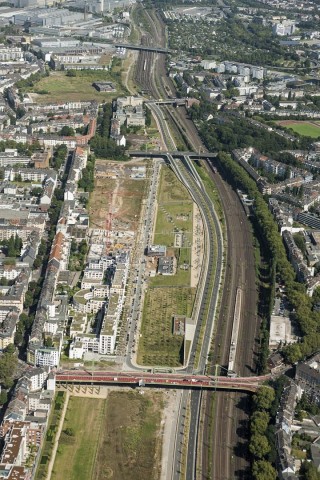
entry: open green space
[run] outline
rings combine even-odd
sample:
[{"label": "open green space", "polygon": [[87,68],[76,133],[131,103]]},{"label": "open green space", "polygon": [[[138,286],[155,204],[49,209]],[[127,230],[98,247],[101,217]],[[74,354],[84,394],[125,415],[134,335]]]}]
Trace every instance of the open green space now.
[{"label": "open green space", "polygon": [[293,121],[291,125],[288,121],[285,125],[281,124],[286,128],[290,129],[299,134],[299,135],[306,136],[314,138],[320,137],[320,126],[317,125],[309,122],[303,122],[303,121],[298,123]]},{"label": "open green space", "polygon": [[47,473],[52,451],[54,444],[58,427],[62,412],[65,399],[65,392],[58,392],[55,398],[54,403],[52,407],[47,430],[42,449],[40,458],[35,476],[35,480],[45,480],[47,477]]},{"label": "open green space", "polygon": [[93,469],[95,465],[95,458],[101,431],[102,424],[105,420],[105,414],[104,410],[105,404],[105,399],[97,399],[77,397],[72,396],[69,401],[62,432],[59,440],[59,444],[51,478],[53,480],[88,480],[98,477],[93,477]]},{"label": "open green space", "polygon": [[173,335],[173,315],[180,315],[191,316],[195,294],[195,289],[184,287],[156,287],[147,289],[145,298],[141,329],[141,336],[139,342],[137,360],[139,364],[176,367],[182,365],[183,361],[183,336],[177,335]]},{"label": "open green space", "polygon": [[191,242],[192,240],[192,220],[193,206],[192,202],[188,200],[182,203],[159,203],[158,207],[156,225],[154,235],[154,243],[159,244],[164,244],[169,247],[173,247],[174,245],[175,234],[179,232],[184,232],[185,240]]},{"label": "open green space", "polygon": [[[55,71],[50,73],[50,76],[44,77],[30,89],[23,89],[31,93],[48,92],[37,95],[36,100],[40,103],[56,102],[79,101],[86,101],[95,100],[99,102],[110,101],[116,96],[123,94],[124,90],[120,83],[120,74],[107,71],[91,71],[79,71],[75,72],[75,77],[67,76],[65,71]],[[118,91],[112,93],[98,92],[91,84],[96,81],[112,81]]]},{"label": "open green space", "polygon": [[180,268],[185,264],[191,265],[191,248],[177,248],[173,249],[168,249],[167,252],[168,255],[175,255],[177,262],[177,269],[175,275],[157,275],[149,280],[149,287],[162,286],[184,286],[188,287],[190,284],[190,268],[186,269]]},{"label": "open green space", "polygon": [[116,480],[127,480],[131,479],[148,480],[158,480],[160,476],[161,456],[161,437],[159,433],[161,418],[161,411],[163,407],[163,393],[145,392],[143,396],[138,392],[109,392],[106,402],[105,414],[101,423],[101,431],[93,475],[86,479],[103,480],[109,479]]},{"label": "open green space", "polygon": [[[155,286],[164,285],[184,285],[188,286],[190,283],[190,267],[186,270],[181,268],[186,264],[191,265],[191,251],[193,232],[193,203],[188,191],[175,176],[171,169],[163,167],[161,171],[158,198],[158,207],[153,240],[155,244],[160,244],[168,246],[168,255],[174,255],[177,260],[177,271],[175,275],[167,277],[162,276],[158,276],[150,280],[150,285]],[[176,248],[175,239],[176,234],[183,234],[182,246]]]}]

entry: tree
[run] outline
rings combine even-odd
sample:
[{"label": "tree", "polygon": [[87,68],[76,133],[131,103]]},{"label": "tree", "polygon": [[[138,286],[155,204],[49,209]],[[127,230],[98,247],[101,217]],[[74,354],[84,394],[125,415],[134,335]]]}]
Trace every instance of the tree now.
[{"label": "tree", "polygon": [[309,462],[305,461],[301,466],[300,470],[301,478],[305,480],[320,480],[320,474],[317,470],[316,466],[311,462]]},{"label": "tree", "polygon": [[44,341],[44,345],[49,348],[53,346],[53,342],[51,337],[46,337]]},{"label": "tree", "polygon": [[10,344],[6,347],[5,352],[9,354],[14,354],[16,350],[14,344]]},{"label": "tree", "polygon": [[291,363],[295,363],[302,359],[303,355],[301,349],[300,344],[294,343],[296,344],[291,344],[287,346],[283,349],[283,352],[286,362]]},{"label": "tree", "polygon": [[268,461],[264,460],[258,460],[253,463],[252,471],[253,475],[253,477],[257,480],[275,480],[277,476],[276,471],[273,467]]},{"label": "tree", "polygon": [[249,446],[249,450],[252,455],[258,459],[261,459],[267,455],[271,449],[267,438],[266,436],[259,434],[253,434],[251,438]]},{"label": "tree", "polygon": [[9,238],[8,245],[7,253],[9,257],[15,257],[16,255],[15,242],[15,238],[12,236]]},{"label": "tree", "polygon": [[29,291],[27,291],[25,295],[24,306],[24,308],[28,309],[29,308],[33,305],[33,296],[31,292]]},{"label": "tree", "polygon": [[74,130],[70,127],[69,126],[66,126],[62,127],[59,133],[59,135],[64,136],[74,136],[75,134]]},{"label": "tree", "polygon": [[5,388],[9,388],[12,386],[13,382],[13,376],[15,372],[17,365],[18,360],[16,356],[16,355],[7,352],[3,352],[5,353],[0,357],[0,382]]},{"label": "tree", "polygon": [[42,188],[40,187],[33,187],[35,188],[31,189],[30,193],[31,195],[36,197],[40,197],[42,193]]},{"label": "tree", "polygon": [[267,412],[263,411],[257,411],[255,412],[254,412],[251,418],[250,430],[252,434],[264,434],[267,429],[270,420],[270,416]]},{"label": "tree", "polygon": [[254,395],[253,399],[257,409],[260,410],[266,410],[270,409],[273,401],[274,401],[275,395],[274,391],[272,388],[265,386],[261,386],[258,390],[256,394]]},{"label": "tree", "polygon": [[41,256],[38,255],[35,259],[33,264],[33,268],[36,269],[40,268],[42,264],[42,260]]},{"label": "tree", "polygon": [[8,398],[7,393],[5,390],[2,390],[0,394],[0,405],[2,405],[6,403]]}]

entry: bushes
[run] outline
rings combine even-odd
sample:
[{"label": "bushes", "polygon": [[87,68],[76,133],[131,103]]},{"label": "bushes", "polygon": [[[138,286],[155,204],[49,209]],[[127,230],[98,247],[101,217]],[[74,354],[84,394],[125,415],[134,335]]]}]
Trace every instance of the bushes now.
[{"label": "bushes", "polygon": [[95,157],[91,154],[88,158],[87,164],[86,168],[82,170],[82,178],[79,180],[78,185],[79,187],[84,189],[85,192],[92,192],[94,189],[94,177],[95,161]]}]

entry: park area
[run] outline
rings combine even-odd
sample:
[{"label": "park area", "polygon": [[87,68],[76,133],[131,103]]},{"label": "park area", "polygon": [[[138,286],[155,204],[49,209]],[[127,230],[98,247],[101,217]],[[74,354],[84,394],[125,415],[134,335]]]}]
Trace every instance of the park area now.
[{"label": "park area", "polygon": [[283,120],[276,122],[276,124],[281,126],[292,130],[300,135],[309,137],[316,138],[320,137],[320,122],[301,121],[291,120]]},{"label": "park area", "polygon": [[[193,202],[187,190],[177,178],[173,171],[167,167],[163,166],[161,170],[158,194],[157,214],[155,223],[153,243],[168,246],[167,254],[176,256],[177,262],[177,274],[173,277],[158,276],[150,281],[150,285],[190,285],[190,278],[191,250],[193,238]],[[178,247],[175,243],[175,239],[178,235],[182,244]],[[186,269],[182,268],[187,265]]]},{"label": "park area", "polygon": [[[68,76],[66,72],[62,71],[51,71],[49,76],[43,78],[32,87],[24,90],[29,92],[34,100],[39,103],[44,103],[57,102],[62,103],[70,101],[90,101],[95,100],[100,103],[108,100],[111,101],[115,96],[120,95],[124,92],[117,80],[117,76],[108,71],[101,70],[97,71],[76,71],[73,76]],[[92,82],[111,81],[117,89],[117,93],[98,92],[92,85]]]},{"label": "park area", "polygon": [[114,391],[108,393],[107,399],[100,398],[96,399],[72,396],[70,398],[56,457],[51,480],[123,480],[132,478],[142,480],[158,480],[160,475],[161,455],[161,438],[159,433],[163,401],[161,393],[147,392],[142,395],[138,392]]},{"label": "park area", "polygon": [[141,336],[139,342],[137,360],[138,364],[145,365],[153,365],[160,366],[177,367],[182,365],[184,353],[183,344],[184,339],[183,335],[173,335],[173,316],[178,315],[191,316],[195,295],[195,289],[183,287],[154,287],[147,290],[145,297],[141,329]]}]

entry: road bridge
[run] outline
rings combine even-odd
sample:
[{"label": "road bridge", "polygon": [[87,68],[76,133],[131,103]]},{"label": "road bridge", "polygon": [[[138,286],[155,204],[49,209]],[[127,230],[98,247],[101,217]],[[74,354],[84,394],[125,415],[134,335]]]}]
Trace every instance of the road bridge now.
[{"label": "road bridge", "polygon": [[187,99],[188,98],[173,98],[175,99],[169,98],[165,98],[167,99],[163,99],[146,101],[145,104],[150,105],[150,104],[163,105],[181,105],[185,106]]},{"label": "road bridge", "polygon": [[191,151],[171,151],[173,152],[165,151],[157,151],[151,150],[149,151],[127,151],[127,154],[131,157],[137,157],[160,158],[166,158],[169,156],[176,158],[182,159],[184,157],[188,157],[193,160],[200,159],[217,158],[217,153],[207,153],[199,152],[199,153]]},{"label": "road bridge", "polygon": [[84,370],[69,370],[65,371],[58,371],[56,374],[56,382],[63,385],[66,384],[103,385],[154,387],[193,389],[210,389],[214,390],[218,389],[240,391],[255,392],[262,383],[271,377],[267,376],[255,377],[241,377],[231,378],[223,376],[189,375],[160,373],[138,372],[105,372],[95,371],[91,372]]},{"label": "road bridge", "polygon": [[117,48],[124,48],[133,50],[146,51],[159,53],[166,54],[172,52],[168,49],[163,47],[137,45],[131,44],[118,43],[114,45]]}]

